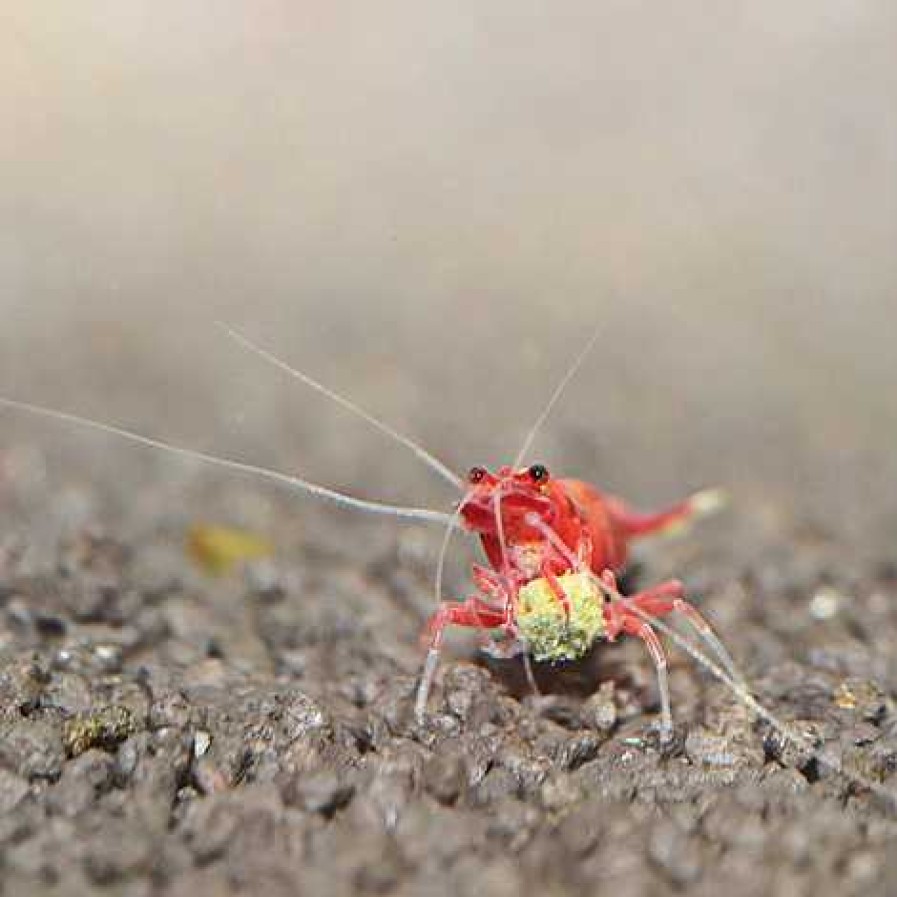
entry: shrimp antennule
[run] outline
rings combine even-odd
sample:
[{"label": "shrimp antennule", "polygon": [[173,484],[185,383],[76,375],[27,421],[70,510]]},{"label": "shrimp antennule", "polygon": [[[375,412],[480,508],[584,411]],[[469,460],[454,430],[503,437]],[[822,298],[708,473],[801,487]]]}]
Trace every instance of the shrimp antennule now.
[{"label": "shrimp antennule", "polygon": [[458,523],[452,515],[434,510],[397,506],[357,498],[279,471],[173,444],[126,429],[47,407],[7,398],[0,398],[0,406],[25,412],[37,416],[79,425],[122,438],[138,445],[165,451],[190,459],[270,481],[332,502],[338,505],[365,512],[454,526]]},{"label": "shrimp antennule", "polygon": [[514,468],[519,467],[524,457],[530,448],[539,431],[563,393],[566,387],[583,364],[598,340],[603,328],[599,325],[594,331],[588,341],[560,380],[544,408],[529,431],[514,461]]},{"label": "shrimp antennule", "polygon": [[409,449],[429,467],[459,490],[463,488],[462,480],[443,463],[427,450],[374,416],[349,399],[339,394],[317,381],[307,374],[294,368],[225,323],[219,321],[215,324],[241,346],[315,390],[369,423],[381,432]]}]

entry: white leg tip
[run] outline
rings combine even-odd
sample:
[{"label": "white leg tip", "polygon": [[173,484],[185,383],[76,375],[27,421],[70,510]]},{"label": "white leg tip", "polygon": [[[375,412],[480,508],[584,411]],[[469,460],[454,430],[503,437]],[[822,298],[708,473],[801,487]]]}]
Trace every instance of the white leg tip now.
[{"label": "white leg tip", "polygon": [[434,678],[438,660],[438,650],[431,648],[427,654],[415,700],[414,712],[417,723],[423,723],[426,716],[426,707],[431,686]]}]

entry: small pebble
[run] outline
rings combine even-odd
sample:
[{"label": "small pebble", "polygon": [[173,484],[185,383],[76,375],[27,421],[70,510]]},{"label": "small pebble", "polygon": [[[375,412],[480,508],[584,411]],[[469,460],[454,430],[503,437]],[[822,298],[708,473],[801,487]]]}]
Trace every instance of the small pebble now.
[{"label": "small pebble", "polygon": [[840,592],[830,586],[823,586],[816,591],[810,601],[809,607],[810,615],[819,622],[829,620],[837,615],[843,600]]},{"label": "small pebble", "polygon": [[209,749],[211,742],[211,736],[207,731],[199,730],[194,734],[193,749],[194,757],[198,759],[203,757]]}]

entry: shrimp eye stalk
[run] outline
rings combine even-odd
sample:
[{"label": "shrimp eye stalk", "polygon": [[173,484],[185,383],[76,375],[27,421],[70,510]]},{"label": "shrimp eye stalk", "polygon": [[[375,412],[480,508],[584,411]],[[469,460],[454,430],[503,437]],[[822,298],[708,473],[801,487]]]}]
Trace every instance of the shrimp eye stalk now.
[{"label": "shrimp eye stalk", "polygon": [[473,466],[468,473],[468,480],[470,483],[475,485],[481,483],[487,475],[486,469],[480,466]]},{"label": "shrimp eye stalk", "polygon": [[529,467],[528,472],[532,481],[536,483],[545,483],[549,478],[549,473],[546,467],[542,464],[534,464]]}]

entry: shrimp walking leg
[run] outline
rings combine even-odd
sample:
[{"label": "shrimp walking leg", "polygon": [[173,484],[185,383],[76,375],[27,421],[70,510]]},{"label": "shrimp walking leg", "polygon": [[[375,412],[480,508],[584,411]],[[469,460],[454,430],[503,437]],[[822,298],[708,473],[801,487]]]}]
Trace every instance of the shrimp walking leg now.
[{"label": "shrimp walking leg", "polygon": [[693,605],[684,598],[684,586],[679,580],[670,580],[624,600],[649,616],[654,617],[665,616],[672,613],[679,613],[717,659],[725,671],[735,682],[744,684],[744,677],[738,669],[728,651],[706,620]]},{"label": "shrimp walking leg", "polygon": [[667,667],[667,659],[662,645],[657,635],[648,623],[625,612],[622,619],[622,631],[627,634],[636,636],[643,640],[655,665],[661,709],[660,724],[660,737],[662,742],[667,742],[671,739],[673,731],[670,694]]},{"label": "shrimp walking leg", "polygon": [[657,670],[661,704],[661,735],[665,740],[672,732],[665,655],[656,635],[645,617],[658,618],[676,612],[680,614],[716,656],[728,676],[735,682],[740,684],[744,681],[729,653],[703,617],[684,597],[684,585],[678,580],[667,581],[635,595],[627,597],[620,596],[616,586],[616,578],[612,571],[605,571],[599,578],[610,596],[605,611],[608,638],[613,639],[620,633],[635,635],[643,640],[652,656]]},{"label": "shrimp walking leg", "polygon": [[473,596],[462,602],[444,602],[437,610],[428,623],[425,631],[424,640],[428,647],[426,658],[415,701],[415,715],[419,720],[424,717],[428,698],[437,667],[439,652],[445,630],[449,625],[482,629],[496,629],[508,624],[508,610],[504,607],[498,608],[486,602],[480,596]]},{"label": "shrimp walking leg", "polygon": [[543,564],[541,569],[542,575],[546,581],[552,593],[564,611],[565,618],[569,621],[571,612],[570,600],[560,582],[549,564]]},{"label": "shrimp walking leg", "polygon": [[616,577],[612,571],[606,569],[599,578],[611,598],[605,606],[606,633],[609,640],[613,640],[622,633],[639,637],[645,644],[654,662],[658,683],[658,688],[661,706],[660,733],[661,741],[668,741],[672,735],[672,718],[666,656],[661,642],[649,623],[631,610],[629,604],[644,599],[653,600],[655,595],[661,590],[668,590],[672,583],[665,583],[647,592],[628,598],[621,597],[616,587]]}]

